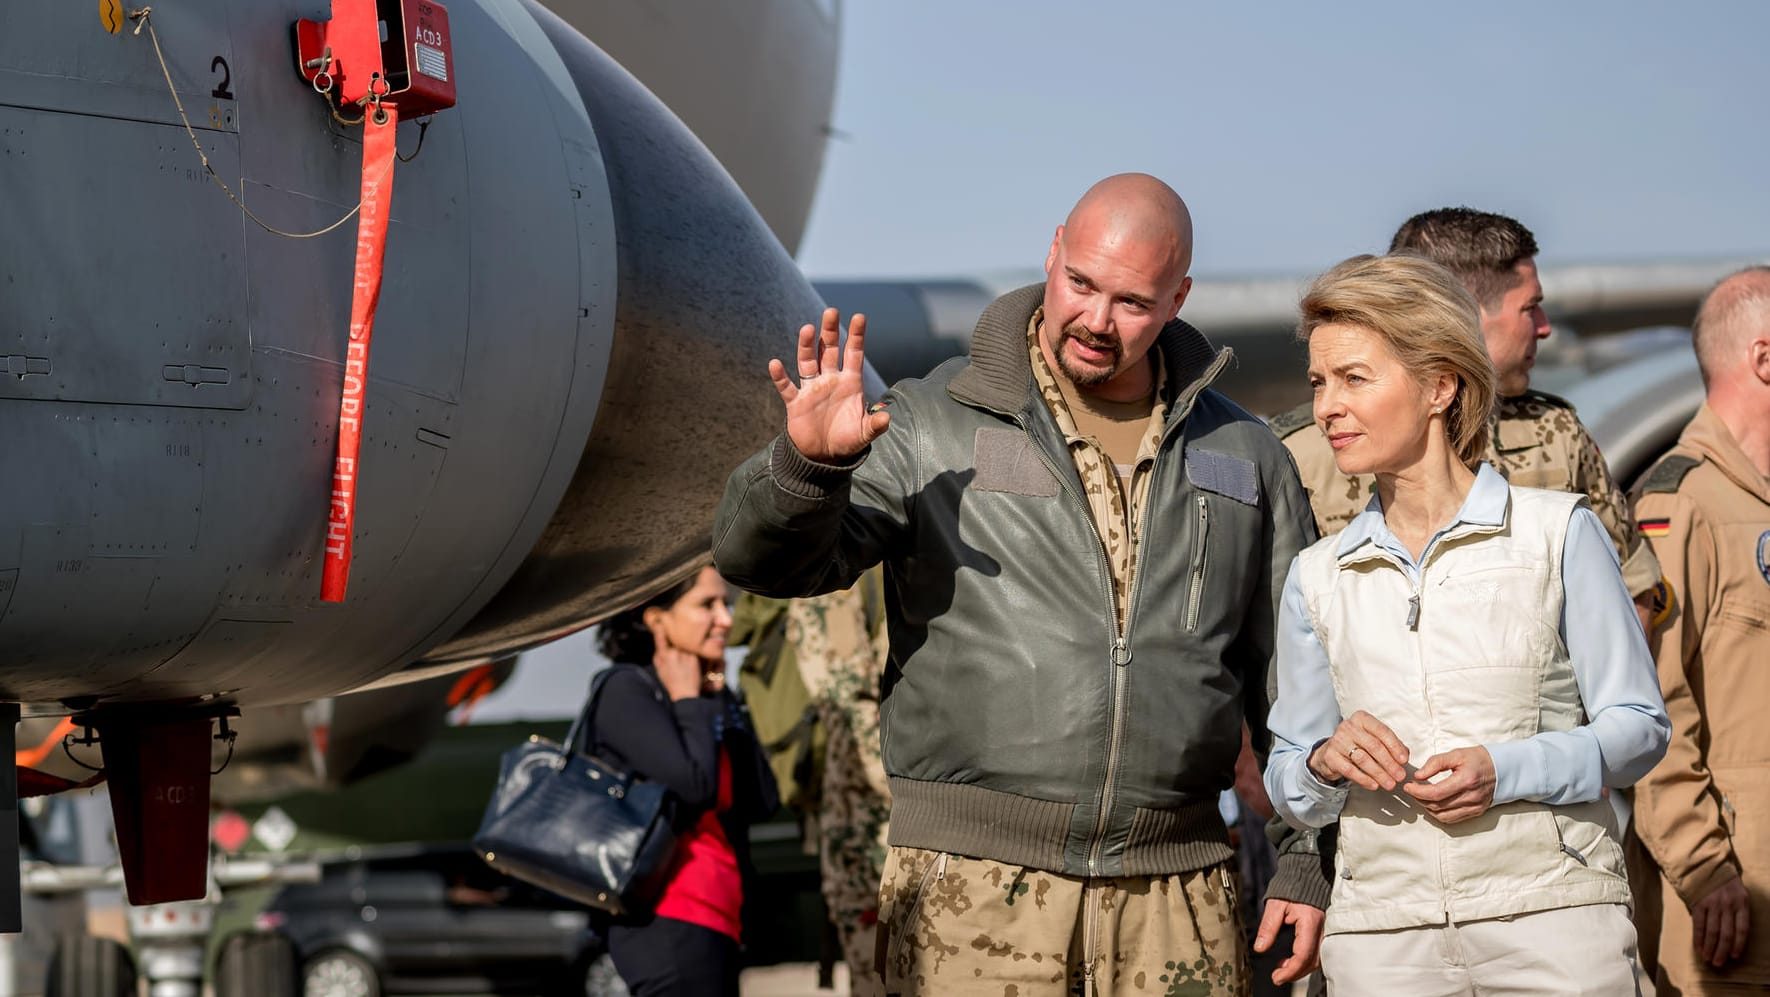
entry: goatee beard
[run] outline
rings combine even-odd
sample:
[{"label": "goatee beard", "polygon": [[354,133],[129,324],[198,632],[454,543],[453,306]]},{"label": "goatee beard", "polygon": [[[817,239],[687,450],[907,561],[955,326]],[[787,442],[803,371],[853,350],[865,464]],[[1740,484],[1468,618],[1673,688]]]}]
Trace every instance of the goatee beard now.
[{"label": "goatee beard", "polygon": [[[1081,328],[1073,324],[1063,329],[1053,352],[1061,372],[1075,385],[1086,388],[1096,387],[1111,380],[1118,372],[1122,356],[1120,343],[1116,340],[1098,340]],[[1091,348],[1107,350],[1112,361],[1107,368],[1086,367],[1072,364],[1064,349],[1066,341],[1072,339]]]}]

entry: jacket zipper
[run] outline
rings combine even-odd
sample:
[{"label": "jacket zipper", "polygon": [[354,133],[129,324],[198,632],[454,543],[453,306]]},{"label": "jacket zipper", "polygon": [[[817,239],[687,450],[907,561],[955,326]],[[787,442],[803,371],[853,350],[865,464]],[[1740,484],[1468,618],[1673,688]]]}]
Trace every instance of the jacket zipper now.
[{"label": "jacket zipper", "polygon": [[[1119,671],[1132,660],[1127,638],[1142,577],[1136,559],[1140,553],[1141,539],[1151,510],[1146,508],[1131,536],[1133,554],[1131,587],[1128,592],[1124,626],[1120,628],[1112,595],[1110,558],[1085,500],[1071,489],[1071,495],[1081,501],[1107,571],[1109,604],[1115,637],[1112,655],[1114,699],[1109,725],[1109,752],[1102,796],[1088,859],[1089,879],[1097,878],[1106,825],[1114,799],[1122,736],[1122,723],[1125,706],[1125,683]],[[1088,903],[1084,916],[1084,994],[1089,997],[1096,993],[1094,968],[1097,945],[1098,896],[1088,904],[1089,884],[1084,884],[1084,903]],[[1170,439],[1177,431],[1179,423],[1172,423],[1164,431],[1149,472],[1152,480],[1156,475]],[[1056,470],[1042,446],[1037,449],[1048,470]],[[1202,521],[1205,512],[1202,495],[1199,499]],[[1194,611],[1198,597],[1195,572]],[[1058,479],[1068,487],[1068,478],[1058,474]],[[1127,509],[1131,501],[1128,494],[1125,498]]]},{"label": "jacket zipper", "polygon": [[[1100,565],[1103,569],[1103,589],[1114,640],[1111,658],[1115,668],[1111,677],[1113,688],[1113,704],[1108,728],[1109,749],[1101,802],[1089,850],[1088,873],[1090,877],[1096,876],[1117,775],[1122,737],[1122,722],[1125,705],[1124,683],[1117,670],[1129,664],[1131,656],[1125,634],[1131,621],[1131,606],[1126,607],[1126,626],[1121,628],[1118,621],[1117,600],[1114,594],[1110,556],[1084,496],[1078,494],[1067,475],[1061,474],[1050,456],[1035,438],[1035,451],[1046,467],[1080,505],[1089,528],[1095,539]],[[1128,601],[1133,604],[1139,578],[1135,573]],[[1139,522],[1139,534],[1146,523]],[[1162,457],[1158,451],[1156,462]],[[1156,472],[1152,464],[1151,476]]]},{"label": "jacket zipper", "polygon": [[[1077,493],[1068,474],[1060,473],[1053,459],[1035,436],[1034,449],[1043,465],[1080,505],[1095,540],[1103,572],[1103,589],[1114,636],[1113,661],[1114,706],[1109,722],[1109,752],[1101,803],[1089,855],[1089,876],[1096,876],[1107,818],[1114,793],[1119,757],[1125,685],[1117,671],[1131,661],[1127,637],[1141,580],[1139,571],[1134,570],[1125,610],[1125,625],[1121,628],[1118,621],[1110,558],[1085,497]],[[1219,355],[1195,389],[1184,392],[1170,409],[1150,471],[1153,480],[1174,436],[1179,434],[1197,397],[1227,362],[1227,356]],[[980,405],[985,410],[1010,419],[1031,437],[1024,411],[1011,411]],[[1147,526],[1146,516],[1131,537],[1134,558],[1140,549],[1141,534]]]},{"label": "jacket zipper", "polygon": [[[1115,639],[1112,655],[1114,696],[1109,728],[1109,753],[1100,807],[1090,848],[1088,865],[1090,876],[1096,876],[1104,841],[1104,832],[1116,795],[1117,776],[1120,759],[1124,713],[1126,708],[1126,684],[1122,670],[1130,663],[1132,657],[1128,644],[1128,634],[1134,619],[1134,612],[1142,579],[1139,560],[1142,538],[1154,509],[1145,507],[1130,537],[1132,545],[1132,581],[1126,597],[1124,626],[1120,629],[1114,613]],[[1168,435],[1164,433],[1163,442],[1153,457],[1149,472],[1150,480],[1154,479],[1159,470]],[[1101,553],[1105,555],[1105,542],[1100,541]],[[1131,496],[1125,495],[1125,501],[1128,509]]]},{"label": "jacket zipper", "polygon": [[[1435,537],[1428,542],[1415,566],[1415,576],[1410,582],[1411,589],[1405,619],[1406,628],[1414,635],[1414,654],[1423,671],[1424,650],[1420,643],[1418,627],[1425,584],[1425,572],[1430,560],[1430,556],[1440,542],[1448,536],[1448,531]],[[1442,841],[1434,845],[1438,869],[1438,887],[1441,893],[1451,878]],[[1436,707],[1428,692],[1425,703],[1430,725],[1435,739],[1438,721]],[[1407,569],[1394,554],[1383,550],[1382,556],[1405,573]],[[1351,870],[1349,863],[1346,869],[1346,878],[1351,879]]]},{"label": "jacket zipper", "polygon": [[[1425,574],[1431,555],[1442,542],[1464,535],[1471,531],[1460,533],[1448,529],[1432,539],[1422,551],[1421,556],[1415,564],[1415,577],[1409,580],[1410,591],[1405,618],[1405,624],[1410,632],[1417,632],[1422,608],[1422,598],[1425,585]],[[1382,558],[1406,573],[1407,567],[1396,555],[1379,547]]]},{"label": "jacket zipper", "polygon": [[1197,495],[1197,536],[1194,546],[1194,558],[1191,582],[1191,588],[1186,617],[1186,632],[1196,632],[1201,604],[1203,583],[1206,569],[1205,562],[1208,552],[1207,542],[1209,521],[1207,504],[1203,495]]},{"label": "jacket zipper", "polygon": [[1412,582],[1412,593],[1408,600],[1408,608],[1405,620],[1408,630],[1417,634],[1425,580],[1425,571],[1431,555],[1441,540],[1447,536],[1448,531],[1433,538],[1423,550],[1415,571],[1415,576]]}]

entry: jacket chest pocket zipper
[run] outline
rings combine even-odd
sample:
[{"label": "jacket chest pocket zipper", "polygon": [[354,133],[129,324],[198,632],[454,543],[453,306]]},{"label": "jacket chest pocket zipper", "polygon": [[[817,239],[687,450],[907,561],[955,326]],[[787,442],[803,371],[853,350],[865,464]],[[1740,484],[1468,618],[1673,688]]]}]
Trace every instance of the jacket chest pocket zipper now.
[{"label": "jacket chest pocket zipper", "polygon": [[1197,508],[1190,589],[1186,615],[1186,631],[1196,632],[1199,619],[1208,552],[1208,537],[1209,521],[1207,501],[1202,495],[1195,496]]}]

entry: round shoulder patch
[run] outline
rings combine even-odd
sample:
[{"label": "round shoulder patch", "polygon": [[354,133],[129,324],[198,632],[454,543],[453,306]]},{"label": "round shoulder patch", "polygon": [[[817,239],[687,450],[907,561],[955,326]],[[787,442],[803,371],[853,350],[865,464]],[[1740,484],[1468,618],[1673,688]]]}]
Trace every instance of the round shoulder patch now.
[{"label": "round shoulder patch", "polygon": [[1662,577],[1652,589],[1652,612],[1650,625],[1653,631],[1660,629],[1670,618],[1676,605],[1676,599],[1674,591],[1668,580]]},{"label": "round shoulder patch", "polygon": [[1767,585],[1770,585],[1770,530],[1766,530],[1758,539],[1756,555],[1758,568]]}]

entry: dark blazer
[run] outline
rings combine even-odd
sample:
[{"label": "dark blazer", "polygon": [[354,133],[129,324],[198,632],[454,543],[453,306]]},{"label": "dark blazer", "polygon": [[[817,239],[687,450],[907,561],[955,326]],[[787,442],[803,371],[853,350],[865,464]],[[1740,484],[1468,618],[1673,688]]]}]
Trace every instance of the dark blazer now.
[{"label": "dark blazer", "polygon": [[733,776],[733,807],[719,818],[743,868],[748,864],[747,827],[770,817],[779,806],[777,787],[741,700],[728,691],[672,702],[651,666],[615,662],[595,704],[587,752],[668,788],[678,802],[674,823],[680,833],[693,827],[704,812],[717,804],[719,747],[723,744],[730,756]]}]

